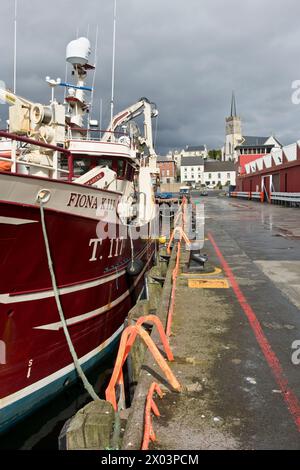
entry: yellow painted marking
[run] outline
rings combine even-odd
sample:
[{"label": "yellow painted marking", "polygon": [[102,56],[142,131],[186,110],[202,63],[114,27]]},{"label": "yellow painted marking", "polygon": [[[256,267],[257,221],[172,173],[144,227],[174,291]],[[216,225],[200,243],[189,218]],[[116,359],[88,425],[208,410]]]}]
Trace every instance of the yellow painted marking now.
[{"label": "yellow painted marking", "polygon": [[225,279],[207,279],[209,280],[203,279],[189,279],[188,282],[188,286],[189,288],[193,288],[218,289],[225,289],[229,288],[229,284],[227,280]]},{"label": "yellow painted marking", "polygon": [[7,94],[6,95],[6,100],[10,102],[15,103],[16,99],[13,97]]}]

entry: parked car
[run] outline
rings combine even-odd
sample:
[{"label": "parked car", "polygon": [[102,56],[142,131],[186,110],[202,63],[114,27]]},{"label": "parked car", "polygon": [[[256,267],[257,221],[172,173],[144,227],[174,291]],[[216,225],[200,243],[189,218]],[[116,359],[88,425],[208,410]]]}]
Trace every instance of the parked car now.
[{"label": "parked car", "polygon": [[208,196],[208,194],[207,190],[202,190],[200,194],[202,196]]},{"label": "parked car", "polygon": [[173,194],[169,192],[164,192],[160,193],[156,193],[156,198],[161,199],[171,199],[173,196]]}]

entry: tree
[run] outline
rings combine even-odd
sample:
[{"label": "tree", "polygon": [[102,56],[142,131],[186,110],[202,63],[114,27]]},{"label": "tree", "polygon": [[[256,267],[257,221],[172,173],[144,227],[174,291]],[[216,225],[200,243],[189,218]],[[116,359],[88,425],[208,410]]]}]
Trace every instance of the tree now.
[{"label": "tree", "polygon": [[221,150],[213,149],[208,151],[208,155],[210,159],[219,160],[221,160],[221,154],[222,156]]}]

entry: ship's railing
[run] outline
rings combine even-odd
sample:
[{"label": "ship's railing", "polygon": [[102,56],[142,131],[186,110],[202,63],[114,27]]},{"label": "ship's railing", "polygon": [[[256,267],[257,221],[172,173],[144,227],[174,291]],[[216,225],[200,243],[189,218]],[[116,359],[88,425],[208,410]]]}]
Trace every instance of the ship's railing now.
[{"label": "ship's railing", "polygon": [[14,165],[22,165],[26,167],[32,167],[44,169],[55,172],[69,174],[69,170],[65,170],[61,168],[58,167],[56,171],[53,166],[39,164],[31,162],[23,161],[19,159],[15,160],[9,157],[6,157],[0,156],[0,161],[6,162],[12,165],[11,167],[11,171],[14,172],[18,172],[13,170]]},{"label": "ship's railing", "polygon": [[263,192],[250,192],[252,191],[247,192],[243,191],[232,191],[230,194],[231,197],[242,198],[246,198],[250,200],[258,200],[261,202],[267,202],[275,204],[279,204],[291,206],[300,206],[300,192],[271,192],[267,195]]},{"label": "ship's railing", "polygon": [[[10,133],[6,131],[0,131],[0,138],[12,141],[11,156],[0,156],[0,161],[4,161],[11,165],[10,171],[13,173],[22,173],[19,169],[19,165],[26,167],[31,167],[44,169],[52,172],[52,176],[54,179],[58,179],[59,174],[67,175],[67,179],[71,181],[72,167],[72,156],[71,152],[64,148],[49,144],[26,137]],[[53,151],[53,165],[47,165],[23,160],[18,157],[17,153],[22,147],[18,146],[18,143],[28,144],[33,146],[47,149]],[[68,169],[59,168],[59,157],[62,153],[67,159]],[[8,153],[8,149],[3,149],[3,153]]]},{"label": "ship's railing", "polygon": [[230,197],[241,198],[249,200],[258,200],[262,202],[264,201],[264,197],[262,192],[243,191],[231,191],[229,194]]},{"label": "ship's railing", "polygon": [[234,191],[230,193],[231,198],[232,197],[236,197],[249,198],[250,193],[248,192],[236,192]]},{"label": "ship's railing", "polygon": [[[70,140],[80,140],[100,142],[102,141],[102,135],[107,133],[112,135],[112,142],[118,142],[119,137],[127,137],[129,141],[129,147],[132,148],[134,143],[134,139],[131,136],[124,132],[118,131],[114,131],[102,130],[98,128],[87,128],[73,127],[69,127],[67,133],[67,138]],[[77,135],[80,134],[80,137]]]},{"label": "ship's railing", "polygon": [[291,193],[289,192],[272,192],[270,196],[272,204],[273,203],[295,203],[296,205],[300,205],[300,192]]}]

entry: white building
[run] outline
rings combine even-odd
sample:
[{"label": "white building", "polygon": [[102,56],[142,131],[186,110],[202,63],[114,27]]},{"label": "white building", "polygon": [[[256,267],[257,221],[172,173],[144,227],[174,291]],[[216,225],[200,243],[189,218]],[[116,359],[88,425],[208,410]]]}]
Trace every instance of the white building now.
[{"label": "white building", "polygon": [[183,157],[200,157],[204,159],[206,159],[208,156],[208,151],[206,145],[201,145],[197,146],[186,146],[184,150],[182,150],[181,155]]},{"label": "white building", "polygon": [[202,181],[204,170],[204,161],[202,158],[195,156],[191,157],[184,157],[181,159],[180,176],[181,182],[186,183],[201,183],[202,185]]},{"label": "white building", "polygon": [[170,159],[175,160],[178,169],[181,165],[181,162],[182,158],[191,157],[200,157],[204,159],[208,159],[208,150],[206,146],[207,145],[201,145],[197,146],[186,146],[185,149],[172,149],[168,151],[167,157]]},{"label": "white building", "polygon": [[216,186],[220,183],[222,186],[231,185],[236,185],[236,170],[234,162],[230,161],[226,162],[223,162],[216,160],[212,161],[205,162],[203,178],[203,183],[207,186]]},{"label": "white building", "polygon": [[223,186],[236,184],[236,171],[234,162],[223,162],[216,160],[205,161],[199,157],[186,157],[182,159],[182,164],[180,169],[181,175],[181,183],[199,184],[209,186],[217,186],[219,183]]},{"label": "white building", "polygon": [[168,151],[167,158],[170,160],[174,160],[176,162],[176,166],[179,168],[180,166],[182,150],[180,149],[172,149]]},{"label": "white building", "polygon": [[243,155],[258,155],[269,154],[273,148],[281,149],[282,147],[281,143],[273,136],[266,137],[252,136],[243,136],[240,144],[236,148],[238,156]]}]

